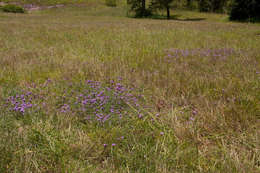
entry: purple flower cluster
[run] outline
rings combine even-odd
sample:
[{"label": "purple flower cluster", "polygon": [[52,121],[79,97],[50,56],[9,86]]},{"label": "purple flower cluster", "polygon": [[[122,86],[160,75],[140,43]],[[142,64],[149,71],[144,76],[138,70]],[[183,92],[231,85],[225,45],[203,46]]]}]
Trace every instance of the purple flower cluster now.
[{"label": "purple flower cluster", "polygon": [[9,110],[14,110],[12,111],[18,112],[22,114],[23,114],[34,106],[32,103],[33,96],[31,92],[27,92],[26,94],[16,94],[16,96],[11,96],[6,99],[5,104],[7,108],[8,106]]},{"label": "purple flower cluster", "polygon": [[64,104],[61,108],[61,112],[63,112],[64,113],[69,111],[70,110],[70,106],[68,104]]},{"label": "purple flower cluster", "polygon": [[67,91],[63,94],[62,99],[63,99],[62,104],[60,107],[61,112],[65,113],[68,112],[74,112],[78,115],[83,116],[87,120],[91,121],[96,120],[103,123],[110,119],[121,118],[126,115],[130,113],[129,110],[129,105],[136,107],[134,108],[140,111],[137,97],[132,94],[132,89],[129,89],[123,86],[123,84],[114,82],[115,81],[110,81],[108,85],[104,85],[99,82],[89,80],[79,86],[74,86],[73,90]]},{"label": "purple flower cluster", "polygon": [[170,62],[176,58],[176,59],[186,57],[191,57],[195,56],[202,57],[210,57],[226,59],[227,57],[232,55],[236,53],[236,51],[235,50],[231,48],[213,49],[177,49],[173,48],[166,51],[167,54],[166,59],[169,63]]},{"label": "purple flower cluster", "polygon": [[[132,114],[133,111],[138,111],[138,114],[143,116],[142,109],[140,107],[138,98],[133,94],[133,89],[126,88],[123,84],[112,81],[108,83],[104,84],[100,82],[88,80],[84,82],[78,82],[60,85],[59,83],[50,82],[50,79],[42,85],[34,85],[32,88],[30,84],[25,90],[18,89],[19,93],[14,96],[7,96],[7,99],[5,99],[4,107],[11,111],[17,112],[24,114],[29,111],[37,111],[40,109],[43,111],[52,111],[58,113],[67,113],[73,115],[77,115],[82,117],[86,120],[91,121],[95,121],[104,123],[108,120],[112,120],[120,119],[128,115]],[[51,87],[53,91],[57,92],[49,92]],[[53,87],[48,85],[53,84]],[[54,89],[58,86],[57,90]],[[130,107],[135,109],[130,109]]]}]

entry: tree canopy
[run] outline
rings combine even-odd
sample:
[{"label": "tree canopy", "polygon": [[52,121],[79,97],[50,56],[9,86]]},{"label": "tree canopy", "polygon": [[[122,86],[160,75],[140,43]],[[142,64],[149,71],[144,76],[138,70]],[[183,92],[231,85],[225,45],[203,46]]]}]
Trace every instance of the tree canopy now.
[{"label": "tree canopy", "polygon": [[260,19],[260,1],[258,0],[235,0],[231,10],[230,17],[231,20],[242,20],[255,21],[259,21]]},{"label": "tree canopy", "polygon": [[155,9],[166,9],[167,11],[167,19],[170,19],[170,14],[171,2],[172,4],[173,0],[152,0],[151,3],[150,8]]},{"label": "tree canopy", "polygon": [[170,19],[170,14],[172,7],[173,9],[173,2],[175,2],[174,4],[186,4],[187,9],[191,9],[192,4],[196,3],[195,4],[195,6],[199,11],[204,12],[227,13],[231,14],[230,15],[230,20],[240,20],[255,21],[259,21],[260,19],[260,0],[179,0],[177,1],[171,0],[127,0],[128,5],[130,5],[130,10],[135,12],[135,17],[146,17],[150,15],[158,10],[166,10],[167,18],[168,19]]}]

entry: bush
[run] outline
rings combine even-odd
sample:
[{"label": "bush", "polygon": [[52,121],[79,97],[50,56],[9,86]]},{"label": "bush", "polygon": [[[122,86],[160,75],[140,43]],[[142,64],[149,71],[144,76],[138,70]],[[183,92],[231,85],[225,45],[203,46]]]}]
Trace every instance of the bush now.
[{"label": "bush", "polygon": [[106,5],[112,7],[116,7],[117,5],[117,4],[116,0],[106,0]]},{"label": "bush", "polygon": [[141,10],[143,9],[137,9],[135,12],[135,16],[136,18],[147,17],[152,16],[152,11],[149,9]]},{"label": "bush", "polygon": [[235,0],[231,8],[230,19],[230,20],[234,20],[251,21],[259,21],[260,19],[260,2],[255,0]]},{"label": "bush", "polygon": [[24,8],[21,7],[16,5],[10,4],[3,6],[2,9],[4,12],[17,13],[25,13],[25,12]]}]

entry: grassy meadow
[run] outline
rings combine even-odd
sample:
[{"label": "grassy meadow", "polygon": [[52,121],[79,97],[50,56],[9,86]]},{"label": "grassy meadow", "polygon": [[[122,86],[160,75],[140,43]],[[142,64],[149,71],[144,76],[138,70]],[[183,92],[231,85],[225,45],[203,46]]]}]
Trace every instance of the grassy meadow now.
[{"label": "grassy meadow", "polygon": [[172,20],[156,19],[138,19],[126,17],[125,6],[107,7],[102,2],[90,1],[77,5],[71,5],[61,8],[30,12],[26,14],[13,14],[0,12],[0,165],[0,172],[123,172],[160,172],[164,173],[201,172],[255,173],[260,172],[260,24],[255,24],[229,22],[227,15],[201,13],[175,10],[171,13],[176,17]]}]

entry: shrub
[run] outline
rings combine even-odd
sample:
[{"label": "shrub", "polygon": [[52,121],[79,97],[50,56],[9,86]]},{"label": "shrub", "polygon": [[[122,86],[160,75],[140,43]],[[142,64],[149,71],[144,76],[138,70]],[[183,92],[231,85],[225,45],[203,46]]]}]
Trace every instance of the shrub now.
[{"label": "shrub", "polygon": [[135,17],[138,18],[143,17],[147,17],[152,15],[152,11],[150,9],[140,10],[142,9],[137,9],[135,12]]},{"label": "shrub", "polygon": [[19,6],[11,4],[9,4],[4,6],[3,5],[2,9],[4,12],[17,13],[25,13],[25,9]]},{"label": "shrub", "polygon": [[106,0],[106,5],[112,7],[116,7],[117,5],[117,4],[116,0]]}]

